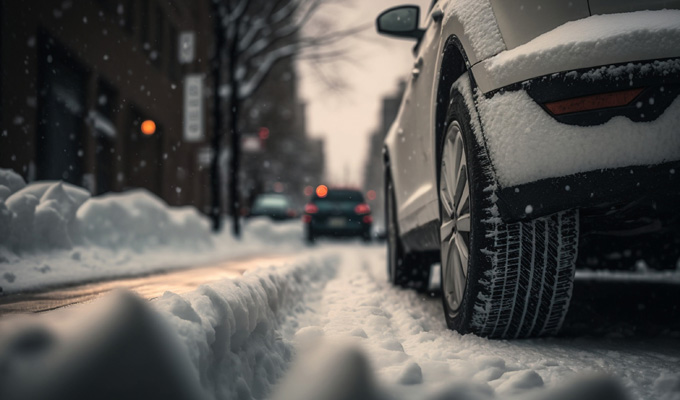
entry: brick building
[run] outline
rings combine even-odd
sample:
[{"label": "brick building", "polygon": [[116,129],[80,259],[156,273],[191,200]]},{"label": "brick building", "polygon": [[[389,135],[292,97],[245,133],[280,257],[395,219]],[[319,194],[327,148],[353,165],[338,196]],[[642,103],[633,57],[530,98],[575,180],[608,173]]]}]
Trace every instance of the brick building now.
[{"label": "brick building", "polygon": [[[212,101],[210,97],[210,62],[213,52],[211,1],[170,0],[0,0],[0,168],[11,168],[29,180],[59,179],[86,187],[95,194],[135,187],[147,188],[172,204],[193,204],[204,210],[210,201],[207,147],[212,129],[209,118]],[[156,128],[152,135],[142,134],[141,125],[144,120],[154,121]]]}]

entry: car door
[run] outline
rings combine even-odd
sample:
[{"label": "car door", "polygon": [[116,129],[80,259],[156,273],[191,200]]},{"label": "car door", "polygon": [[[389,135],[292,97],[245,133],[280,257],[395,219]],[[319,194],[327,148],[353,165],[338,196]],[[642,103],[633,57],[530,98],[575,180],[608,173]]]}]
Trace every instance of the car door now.
[{"label": "car door", "polygon": [[435,92],[434,86],[437,75],[437,59],[439,44],[440,26],[438,18],[433,18],[433,14],[440,11],[435,3],[428,14],[425,33],[416,49],[413,67],[409,76],[410,82],[406,93],[402,111],[396,131],[397,162],[393,164],[399,169],[392,173],[400,175],[397,196],[401,232],[407,232],[438,218],[435,166],[433,118],[435,114],[434,103]]}]

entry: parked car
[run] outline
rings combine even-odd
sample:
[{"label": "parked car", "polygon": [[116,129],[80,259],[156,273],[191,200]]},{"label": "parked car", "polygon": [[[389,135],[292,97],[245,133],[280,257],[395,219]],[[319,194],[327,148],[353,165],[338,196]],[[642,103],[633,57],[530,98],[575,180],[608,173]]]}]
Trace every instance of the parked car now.
[{"label": "parked car", "polygon": [[680,98],[680,0],[657,2],[638,0],[588,0],[569,2],[558,0],[434,0],[428,12],[425,28],[419,28],[420,12],[418,6],[401,6],[384,11],[376,20],[379,33],[416,41],[415,59],[400,111],[384,141],[385,188],[389,278],[396,285],[426,290],[432,263],[441,262],[442,299],[447,326],[460,332],[499,338],[514,338],[556,334],[568,310],[576,263],[598,268],[630,267],[641,259],[654,268],[677,268],[680,249]]},{"label": "parked car", "polygon": [[320,236],[341,237],[347,237],[358,236],[367,242],[371,240],[371,226],[373,221],[371,210],[360,191],[348,189],[328,189],[325,185],[321,185],[317,189],[304,209],[303,221],[305,225],[305,238],[310,243]]},{"label": "parked car", "polygon": [[269,193],[265,194],[259,195],[254,202],[249,214],[251,217],[266,216],[276,221],[289,220],[297,217],[298,213],[295,209],[293,204],[289,197],[283,194],[277,193]]}]

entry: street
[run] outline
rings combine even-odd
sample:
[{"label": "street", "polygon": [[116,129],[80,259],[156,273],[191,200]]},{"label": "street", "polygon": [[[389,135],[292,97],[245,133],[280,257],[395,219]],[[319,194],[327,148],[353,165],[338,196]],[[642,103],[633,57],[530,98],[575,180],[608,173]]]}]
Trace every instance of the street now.
[{"label": "street", "polygon": [[[222,360],[213,365],[198,358],[196,368],[232,371],[234,376],[212,377],[209,386],[222,393],[233,393],[242,378],[252,392],[267,393],[289,365],[287,354],[294,351],[304,355],[307,349],[349,343],[362,351],[374,371],[380,389],[401,398],[422,398],[450,385],[457,391],[461,381],[476,382],[474,388],[466,387],[480,397],[495,393],[499,396],[526,395],[547,388],[558,387],[577,377],[605,374],[618,380],[633,398],[661,398],[675,380],[680,359],[680,302],[677,295],[680,286],[677,275],[649,276],[637,281],[634,274],[613,276],[584,273],[577,277],[570,310],[558,337],[511,341],[489,340],[470,335],[462,336],[446,327],[438,293],[422,294],[392,287],[386,280],[384,245],[353,242],[336,243],[321,241],[317,246],[301,247],[295,256],[251,258],[208,267],[80,286],[41,294],[11,296],[3,299],[3,313],[47,310],[72,303],[91,302],[87,307],[103,309],[93,299],[116,287],[125,287],[148,299],[157,298],[167,290],[176,294],[166,294],[151,303],[177,330],[181,342],[189,344],[189,355],[213,340],[201,332],[228,327],[239,346],[233,349],[209,346],[212,357]],[[268,384],[231,364],[236,358],[256,369],[265,368]],[[57,320],[70,311],[77,318],[78,308],[67,307],[54,313]],[[239,274],[258,266],[270,266],[243,277]],[[4,316],[5,327],[13,321],[11,316]],[[195,314],[187,314],[186,307],[192,307]],[[193,325],[204,321],[187,331],[186,323]]]}]

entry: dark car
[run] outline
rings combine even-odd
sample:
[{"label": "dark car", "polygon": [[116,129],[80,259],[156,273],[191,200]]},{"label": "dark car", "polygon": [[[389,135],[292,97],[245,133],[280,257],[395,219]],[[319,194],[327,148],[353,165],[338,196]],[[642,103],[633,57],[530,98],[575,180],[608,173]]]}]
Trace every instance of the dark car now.
[{"label": "dark car", "polygon": [[298,215],[289,197],[283,194],[275,193],[263,194],[257,197],[250,211],[249,216],[253,217],[262,216],[266,216],[274,220],[285,220],[294,218]]},{"label": "dark car", "polygon": [[324,186],[320,186],[305,207],[303,219],[305,226],[305,237],[308,242],[312,242],[319,236],[347,237],[356,236],[360,237],[365,241],[370,241],[370,236],[372,221],[371,210],[360,191],[344,189],[328,189]]}]

